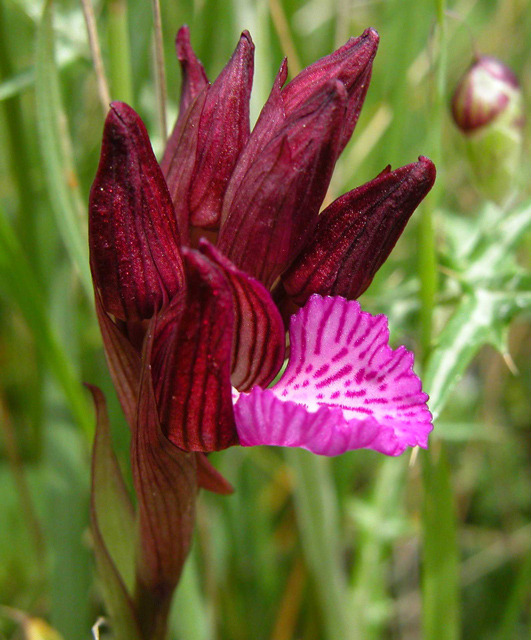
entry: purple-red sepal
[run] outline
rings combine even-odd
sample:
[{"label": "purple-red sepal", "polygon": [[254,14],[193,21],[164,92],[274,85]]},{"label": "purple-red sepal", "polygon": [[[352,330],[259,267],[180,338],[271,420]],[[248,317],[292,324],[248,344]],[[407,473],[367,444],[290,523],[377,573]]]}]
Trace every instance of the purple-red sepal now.
[{"label": "purple-red sepal", "polygon": [[143,355],[143,367],[140,388],[137,421],[132,440],[131,457],[134,484],[138,502],[139,555],[137,563],[137,584],[136,603],[141,621],[150,626],[154,637],[158,637],[154,631],[165,625],[173,592],[181,574],[191,543],[195,519],[195,506],[197,491],[196,456],[175,446],[164,433],[159,420],[153,385],[151,360],[155,339],[156,322],[154,318],[147,332]]},{"label": "purple-red sepal", "polygon": [[422,157],[417,162],[392,171],[386,170],[370,182],[340,197],[321,213],[311,239],[287,271],[283,274],[282,281],[287,294],[302,307],[313,293],[323,295],[337,295],[354,300],[367,289],[377,271],[386,259],[400,236],[413,212],[433,186],[436,174],[434,165],[429,159]]},{"label": "purple-red sepal", "polygon": [[365,99],[371,76],[373,61],[377,51],[379,42],[379,35],[373,28],[367,28],[362,35],[356,38],[350,38],[347,43],[331,54],[322,58],[306,68],[293,79],[282,91],[286,112],[290,113],[297,109],[331,79],[337,79],[344,85],[347,95],[347,107],[340,139],[339,152],[341,152],[352,135]]},{"label": "purple-red sepal", "polygon": [[[244,152],[241,162],[248,166],[243,172],[238,165],[225,197],[218,248],[239,268],[262,282],[269,288],[302,247],[316,220],[319,209],[326,193],[338,153],[338,148],[346,106],[346,90],[339,80],[331,80],[288,117],[268,142],[261,126],[258,132],[267,143],[251,157]],[[255,150],[256,146],[253,141],[254,131],[249,143]]]},{"label": "purple-red sepal", "polygon": [[187,283],[185,300],[176,299],[154,319],[152,328],[153,336],[153,346],[150,364],[159,416],[165,435],[177,446],[186,451],[208,452],[223,449],[238,443],[233,416],[230,377],[232,348],[232,331],[234,323],[233,299],[225,278],[215,265],[196,251],[185,249],[183,255],[186,267]]},{"label": "purple-red sepal", "polygon": [[191,49],[187,32],[178,32],[178,53],[186,60],[188,69],[194,69],[196,78],[193,84],[187,74],[183,77],[185,92],[182,97],[182,111],[170,138],[161,164],[180,220],[198,227],[217,228],[221,212],[221,206],[227,185],[239,156],[249,137],[249,104],[253,74],[254,46],[248,32],[244,31],[233,55],[214,83],[210,87],[200,80],[199,64]]},{"label": "purple-red sepal", "polygon": [[179,30],[176,37],[176,52],[180,65],[182,78],[179,117],[182,116],[191,103],[204,88],[208,86],[209,81],[203,66],[195,54],[191,45],[189,26],[183,25]]},{"label": "purple-red sepal", "polygon": [[89,238],[91,267],[95,286],[100,292],[103,310],[124,321],[137,321],[147,319],[183,287],[184,275],[179,249],[180,238],[168,188],[154,154],[144,125],[134,110],[124,103],[113,103],[105,123],[100,162],[95,180],[91,189],[89,209]]}]

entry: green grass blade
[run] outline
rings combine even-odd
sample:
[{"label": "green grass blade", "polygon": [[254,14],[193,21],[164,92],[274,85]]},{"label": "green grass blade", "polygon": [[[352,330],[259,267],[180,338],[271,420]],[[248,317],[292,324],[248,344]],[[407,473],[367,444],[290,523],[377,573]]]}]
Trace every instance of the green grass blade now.
[{"label": "green grass blade", "polygon": [[287,460],[295,474],[295,502],[300,534],[305,555],[316,586],[321,606],[327,640],[346,640],[358,638],[356,627],[348,616],[346,579],[340,560],[339,518],[335,488],[330,474],[329,461],[325,458],[313,455],[307,451],[287,448],[285,452]]},{"label": "green grass blade", "polygon": [[92,289],[88,255],[87,224],[72,156],[72,147],[68,131],[66,116],[62,105],[58,75],[54,57],[54,35],[52,19],[52,0],[47,0],[38,30],[36,58],[36,98],[38,118],[38,134],[47,188],[59,231],[72,261],[76,268],[87,297],[92,301]]},{"label": "green grass blade", "polygon": [[4,289],[10,300],[19,307],[33,335],[36,345],[54,376],[62,388],[69,407],[77,423],[86,434],[92,434],[94,428],[88,403],[79,381],[52,328],[47,312],[41,289],[8,222],[4,212],[0,208],[0,288]]}]

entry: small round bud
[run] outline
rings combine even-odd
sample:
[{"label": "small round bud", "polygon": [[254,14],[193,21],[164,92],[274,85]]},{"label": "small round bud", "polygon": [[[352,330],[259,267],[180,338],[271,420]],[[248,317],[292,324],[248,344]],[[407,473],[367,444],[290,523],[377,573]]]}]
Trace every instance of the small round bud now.
[{"label": "small round bud", "polygon": [[482,56],[469,68],[461,80],[454,94],[452,101],[452,114],[455,122],[461,131],[467,134],[494,122],[510,105],[511,101],[520,100],[520,88],[517,78],[510,69],[494,57]]},{"label": "small round bud", "polygon": [[488,198],[501,204],[511,192],[518,171],[523,137],[524,113],[522,93],[517,78],[509,68],[494,57],[482,56],[475,61],[467,71],[459,83],[452,99],[452,115],[457,126],[466,137],[466,144],[470,161],[479,190]]}]

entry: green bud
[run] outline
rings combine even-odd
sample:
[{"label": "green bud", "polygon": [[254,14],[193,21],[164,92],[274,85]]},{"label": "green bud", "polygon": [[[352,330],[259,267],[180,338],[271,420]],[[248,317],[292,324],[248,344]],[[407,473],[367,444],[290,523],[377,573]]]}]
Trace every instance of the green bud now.
[{"label": "green bud", "polygon": [[452,115],[457,126],[465,136],[467,149],[470,162],[478,188],[489,199],[502,204],[513,190],[519,167],[523,140],[524,110],[522,93],[517,78],[508,67],[494,57],[482,56],[471,65],[459,83],[452,99]]}]

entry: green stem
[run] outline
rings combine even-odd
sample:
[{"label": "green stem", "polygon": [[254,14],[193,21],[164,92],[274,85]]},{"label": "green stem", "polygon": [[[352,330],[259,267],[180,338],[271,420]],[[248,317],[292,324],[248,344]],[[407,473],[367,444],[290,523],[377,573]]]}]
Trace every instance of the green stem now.
[{"label": "green stem", "polygon": [[127,5],[125,0],[110,0],[108,7],[108,42],[111,94],[112,100],[119,100],[131,104],[133,100],[133,93],[131,71],[131,62],[127,12]]},{"label": "green stem", "polygon": [[[460,635],[459,551],[457,537],[457,524],[450,468],[446,458],[444,442],[432,442],[430,450],[421,455],[424,494],[422,516],[422,627],[424,640],[458,640]],[[441,177],[423,209],[419,229],[419,251],[421,320],[421,339],[424,368],[430,355],[433,333],[433,314],[438,286],[436,245],[433,216],[440,193]],[[431,157],[439,170],[442,157],[442,124],[444,119],[447,58],[445,24],[445,0],[435,0],[437,25],[439,37],[439,52],[436,69],[436,78],[431,123]],[[437,398],[432,396],[431,400],[436,404]]]},{"label": "green stem", "polygon": [[326,631],[326,640],[348,640],[356,637],[355,626],[348,616],[346,579],[340,560],[340,542],[338,534],[340,530],[339,515],[334,484],[330,473],[329,462],[326,458],[316,456],[303,450],[286,449],[285,455],[295,475],[294,497],[300,534],[306,559],[313,577],[319,598]]}]

